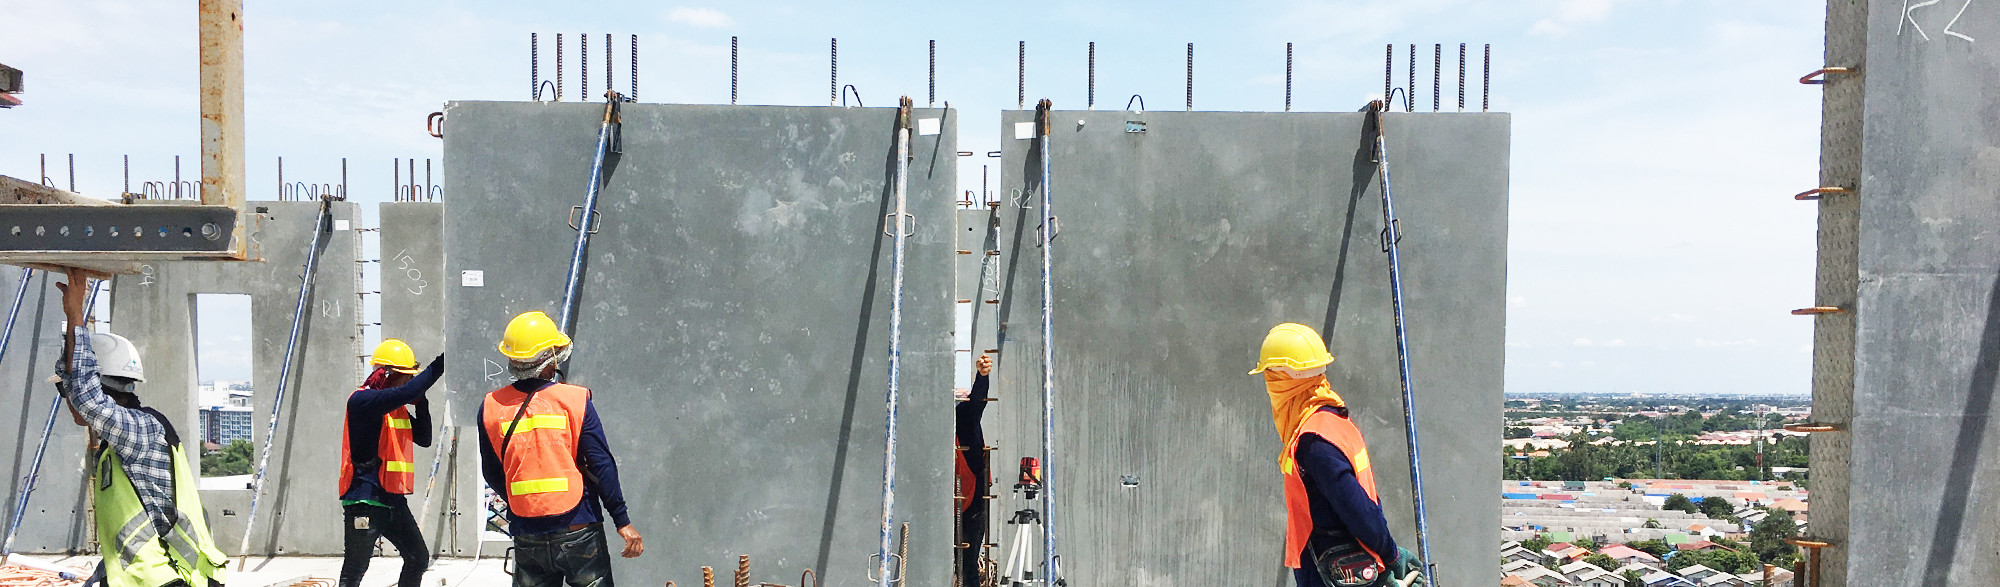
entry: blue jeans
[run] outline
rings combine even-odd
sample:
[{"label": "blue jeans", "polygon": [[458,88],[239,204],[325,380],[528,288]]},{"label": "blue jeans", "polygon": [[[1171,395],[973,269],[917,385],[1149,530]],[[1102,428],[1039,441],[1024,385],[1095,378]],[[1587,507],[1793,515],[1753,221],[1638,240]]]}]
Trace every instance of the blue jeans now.
[{"label": "blue jeans", "polygon": [[514,536],[516,569],[513,578],[512,587],[614,587],[610,556],[602,523],[591,523],[580,529],[536,535]]}]

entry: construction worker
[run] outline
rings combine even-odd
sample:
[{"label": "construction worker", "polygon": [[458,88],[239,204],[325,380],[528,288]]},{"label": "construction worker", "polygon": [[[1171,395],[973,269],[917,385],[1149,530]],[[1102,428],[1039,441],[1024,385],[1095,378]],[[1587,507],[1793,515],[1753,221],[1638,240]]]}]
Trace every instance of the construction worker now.
[{"label": "construction worker", "polygon": [[60,284],[66,321],[64,364],[68,366],[58,385],[77,424],[92,429],[99,441],[93,484],[95,520],[102,558],[89,584],[113,587],[205,587],[223,584],[226,558],[214,544],[207,528],[196,477],[191,474],[177,432],[165,415],[140,403],[136,384],[145,381],[142,361],[130,341],[116,334],[91,333],[85,321],[86,271],[71,269],[68,284]]},{"label": "construction worker", "polygon": [[988,501],[985,497],[991,484],[989,455],[985,447],[982,420],[988,401],[993,358],[982,354],[976,361],[976,376],[969,391],[961,389],[956,408],[956,499],[959,512],[958,543],[964,547],[958,553],[959,586],[972,587],[980,585],[981,558],[988,521]]},{"label": "construction worker", "polygon": [[428,563],[428,549],[406,500],[415,487],[414,445],[431,446],[433,429],[426,393],[444,372],[444,355],[437,356],[429,366],[419,372],[412,347],[398,339],[388,339],[377,345],[370,362],[374,369],[360,387],[349,395],[342,434],[342,454],[339,489],[344,512],[345,554],[340,576],[340,587],[358,587],[371,562],[377,540],[386,538],[404,558],[398,584],[402,587],[418,587]]},{"label": "construction worker", "polygon": [[516,587],[613,587],[613,577],[599,507],[608,512],[624,543],[622,557],[633,558],[643,554],[643,538],[630,521],[610,446],[587,388],[555,382],[560,365],[570,358],[571,341],[544,312],[533,311],[516,316],[507,326],[498,347],[516,381],[487,394],[479,409],[482,472],[488,485],[507,502],[509,526],[514,540],[516,568],[512,584]]},{"label": "construction worker", "polygon": [[1366,444],[1359,429],[1351,422],[1347,406],[1327,382],[1324,368],[1334,360],[1317,332],[1302,324],[1284,323],[1271,329],[1262,344],[1258,366],[1250,374],[1263,374],[1275,424],[1283,446],[1278,460],[1283,479],[1287,515],[1284,562],[1293,571],[1298,587],[1406,586],[1422,581],[1421,566],[1414,554],[1398,547],[1388,528],[1377,493]]}]

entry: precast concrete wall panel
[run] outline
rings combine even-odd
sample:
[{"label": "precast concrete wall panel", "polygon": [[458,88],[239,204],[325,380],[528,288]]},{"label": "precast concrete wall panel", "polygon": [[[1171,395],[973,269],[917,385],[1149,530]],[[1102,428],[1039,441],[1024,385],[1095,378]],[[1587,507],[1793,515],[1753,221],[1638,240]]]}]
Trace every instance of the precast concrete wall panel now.
[{"label": "precast concrete wall panel", "polygon": [[[46,380],[59,366],[63,344],[61,295],[54,285],[65,280],[62,275],[33,270],[0,365],[0,403],[16,413],[5,418],[13,430],[0,434],[0,448],[9,460],[11,473],[6,480],[6,515],[11,515],[50,416],[50,407],[57,390]],[[86,430],[75,425],[66,409],[57,411],[34,494],[30,499],[14,547],[19,552],[52,553],[80,552],[88,544],[85,482],[84,478]],[[0,266],[0,304],[11,304],[24,275],[19,267]]]},{"label": "precast concrete wall panel", "polygon": [[[317,202],[252,202],[250,211],[268,216],[249,237],[264,257],[262,262],[172,261],[144,265],[140,274],[116,277],[111,295],[112,331],[130,338],[144,359],[148,373],[140,393],[146,404],[169,415],[183,438],[187,455],[200,455],[199,421],[196,414],[195,295],[200,294],[249,294],[252,302],[253,443],[265,443],[308,252],[321,205]],[[356,203],[335,202],[321,248],[312,295],[301,326],[297,356],[286,390],[249,554],[339,555],[342,551],[342,513],[337,490],[340,434],[346,396],[362,381],[359,242]],[[203,491],[203,500],[214,537],[227,554],[236,555],[249,512],[248,489]]]},{"label": "precast concrete wall panel", "polygon": [[[419,361],[427,363],[446,349],[444,340],[446,295],[451,289],[444,276],[443,203],[430,202],[387,202],[379,204],[381,271],[381,338],[397,338],[413,346]],[[457,411],[449,402],[446,382],[441,381],[431,389],[434,435],[433,447],[416,447],[419,484],[411,500],[412,513],[418,518],[432,552],[460,556],[472,556],[483,520],[475,427],[468,421],[447,416]],[[457,369],[477,370],[477,361],[455,363]],[[386,541],[381,544],[387,553],[395,550]],[[364,341],[364,349],[369,349],[377,341]],[[452,441],[454,436],[459,440],[454,451]]]},{"label": "precast concrete wall panel", "polygon": [[[1828,195],[1821,207],[1857,210],[1858,283],[1850,282],[1851,302],[1821,299],[1817,305],[1841,305],[1847,315],[1817,318],[1821,329],[1836,328],[1851,318],[1854,330],[1852,409],[1821,413],[1816,392],[1815,418],[1846,425],[1848,431],[1815,435],[1813,521],[1808,534],[1834,544],[1835,562],[1847,585],[1988,585],[2000,569],[2000,431],[1993,414],[1996,382],[2000,382],[2000,237],[2000,114],[1993,96],[2000,83],[2000,47],[1974,41],[2000,39],[2000,12],[1959,1],[1927,8],[1875,0],[1863,10],[1829,5],[1829,54],[1835,31],[1866,22],[1865,61],[1826,63],[1859,69],[1859,74],[1828,76],[1828,100],[1859,85],[1862,94],[1858,176],[1851,195]],[[1853,471],[1827,497],[1846,500],[1831,507],[1844,513],[1845,526],[1820,527],[1822,436],[1851,434],[1851,453],[1833,468]],[[1842,120],[1828,116],[1829,134]]]},{"label": "precast concrete wall panel", "polygon": [[[859,584],[872,567],[881,511],[891,283],[891,206],[897,117],[895,109],[627,104],[623,107],[622,152],[610,161],[577,312],[569,381],[592,388],[597,412],[608,433],[633,521],[653,546],[641,559],[616,561],[621,582],[697,584],[701,564],[726,569],[743,553],[752,556],[752,580],[791,583],[809,566],[830,584]],[[533,309],[557,315],[576,233],[567,220],[586,192],[602,111],[601,104],[454,102],[446,107],[445,180],[454,189],[444,215],[451,395],[460,421],[469,421],[482,394],[510,382],[494,346],[512,316]],[[905,277],[896,520],[910,523],[909,585],[946,585],[951,547],[951,345],[956,117],[945,110],[919,109],[914,119],[942,119],[940,134],[912,136],[908,188],[911,233]]]},{"label": "precast concrete wall panel", "polygon": [[[1053,115],[1051,201],[1058,220],[1053,244],[1055,451],[1046,473],[1057,497],[1052,517],[1062,569],[1071,585],[1285,585],[1291,580],[1281,565],[1284,506],[1276,463],[1281,445],[1261,378],[1249,375],[1265,332],[1280,322],[1301,322],[1322,331],[1337,358],[1327,372],[1367,439],[1388,523],[1401,546],[1417,549],[1386,257],[1381,250],[1382,210],[1371,137],[1362,113],[1154,113],[1057,111]],[[1500,463],[1492,450],[1501,422],[1510,116],[1497,114],[1389,114],[1387,139],[1397,201],[1411,354],[1433,553],[1443,581],[1462,584],[1490,578],[1497,553]],[[1004,112],[998,325],[1002,360],[996,376],[997,413],[989,422],[1002,489],[1009,487],[1018,457],[1041,455],[1041,324],[1040,153],[1017,125],[1032,122],[1033,112]],[[996,506],[996,515],[1041,505],[1010,492]],[[996,525],[1003,554],[1013,547],[1016,526]]]}]

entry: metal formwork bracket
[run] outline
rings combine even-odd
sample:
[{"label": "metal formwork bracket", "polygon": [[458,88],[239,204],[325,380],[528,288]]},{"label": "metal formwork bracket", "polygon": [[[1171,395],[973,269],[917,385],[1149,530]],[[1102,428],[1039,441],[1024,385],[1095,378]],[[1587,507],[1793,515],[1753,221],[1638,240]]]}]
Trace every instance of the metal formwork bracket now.
[{"label": "metal formwork bracket", "polygon": [[1809,315],[1838,314],[1845,313],[1845,309],[1835,306],[1814,306],[1810,307],[1792,310],[1790,314],[1797,315]]},{"label": "metal formwork bracket", "polygon": [[1841,67],[1826,67],[1814,71],[1803,76],[1799,80],[1800,84],[1811,85],[1822,85],[1826,83],[1831,75],[1858,73],[1858,68]]},{"label": "metal formwork bracket", "polygon": [[53,204],[16,204],[3,206],[5,220],[0,220],[0,259],[12,257],[14,253],[127,253],[200,253],[229,254],[231,246],[230,237],[238,222],[237,209],[227,206],[84,206]]},{"label": "metal formwork bracket", "polygon": [[1821,199],[1822,195],[1827,194],[1844,194],[1853,193],[1848,189],[1843,187],[1833,186],[1825,186],[1816,188],[1794,195],[1795,200],[1806,201]]}]

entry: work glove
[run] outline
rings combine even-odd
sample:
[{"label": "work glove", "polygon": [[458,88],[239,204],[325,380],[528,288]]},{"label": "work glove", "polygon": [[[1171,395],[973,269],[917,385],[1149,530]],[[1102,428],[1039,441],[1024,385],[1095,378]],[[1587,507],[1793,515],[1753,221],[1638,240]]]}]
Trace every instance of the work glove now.
[{"label": "work glove", "polygon": [[1409,587],[1428,584],[1425,576],[1423,562],[1411,551],[1406,548],[1399,547],[1396,559],[1391,566],[1390,578],[1392,583],[1398,587]]},{"label": "work glove", "polygon": [[441,353],[434,358],[433,364],[440,373],[443,373],[445,369],[445,355]]}]

